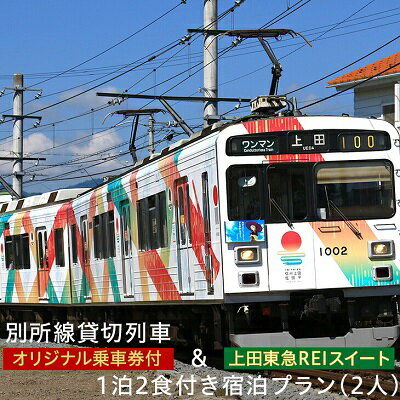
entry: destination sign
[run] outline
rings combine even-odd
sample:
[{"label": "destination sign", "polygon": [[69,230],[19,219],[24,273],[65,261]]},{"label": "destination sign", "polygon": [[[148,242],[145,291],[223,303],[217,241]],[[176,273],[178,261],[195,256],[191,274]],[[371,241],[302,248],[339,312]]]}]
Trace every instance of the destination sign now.
[{"label": "destination sign", "polygon": [[255,135],[247,135],[244,137],[235,137],[231,139],[230,146],[230,150],[232,153],[232,155],[240,155],[247,154],[254,155],[275,154],[279,153],[279,142],[278,137],[266,135],[253,137]]},{"label": "destination sign", "polygon": [[288,142],[290,153],[317,153],[326,152],[329,150],[328,143],[329,139],[329,135],[325,132],[310,133],[308,132],[297,132],[295,133],[288,133]]},{"label": "destination sign", "polygon": [[339,152],[375,151],[384,150],[389,150],[391,147],[390,137],[388,133],[384,131],[362,130],[343,130],[331,129],[329,130],[303,130],[276,132],[268,132],[257,134],[251,134],[232,137],[228,139],[226,150],[227,154],[233,156],[285,154],[297,154]]}]

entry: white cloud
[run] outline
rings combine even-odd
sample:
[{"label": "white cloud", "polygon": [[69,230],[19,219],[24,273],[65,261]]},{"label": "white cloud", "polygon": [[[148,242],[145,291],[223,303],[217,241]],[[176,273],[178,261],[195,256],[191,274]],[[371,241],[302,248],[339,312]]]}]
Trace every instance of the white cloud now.
[{"label": "white cloud", "polygon": [[94,153],[119,144],[121,140],[115,129],[111,129],[106,132],[95,134],[84,140],[80,143],[75,144],[71,144],[68,148],[71,152],[78,154],[84,155]]},{"label": "white cloud", "polygon": [[40,132],[35,132],[35,133],[28,135],[27,134],[24,138],[24,153],[36,153],[50,148],[54,145],[53,144],[52,140]]},{"label": "white cloud", "polygon": [[83,159],[81,164],[77,163],[77,169],[82,168],[82,170],[93,164],[98,164],[89,169],[89,173],[95,173],[115,169],[117,170],[111,174],[119,174],[118,170],[124,166],[124,162],[119,157],[115,159],[115,156],[120,154],[120,150],[126,150],[126,147],[117,147],[105,152],[102,150],[119,145],[122,141],[115,129],[111,129],[105,133],[96,134],[90,137],[88,141],[84,141],[80,143],[74,144],[68,147],[68,151],[82,156],[87,155],[94,154],[93,156]]}]

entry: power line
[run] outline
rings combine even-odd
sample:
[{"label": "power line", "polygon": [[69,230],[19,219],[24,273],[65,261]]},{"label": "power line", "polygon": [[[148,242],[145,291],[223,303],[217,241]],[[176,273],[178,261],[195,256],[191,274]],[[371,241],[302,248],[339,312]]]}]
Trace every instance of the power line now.
[{"label": "power line", "polygon": [[[355,21],[371,17],[375,17],[369,21],[364,21],[338,28],[333,28],[332,30],[344,29],[349,27],[367,23],[370,22],[393,17],[399,15],[400,13],[393,13],[393,11],[399,10],[400,7],[393,8],[369,14],[355,18],[348,19],[347,21]],[[120,64],[116,65],[111,65],[100,67],[87,68],[85,69],[71,71],[70,77],[90,75],[95,75],[96,71],[107,70],[123,67],[127,67],[131,64]],[[45,71],[47,72],[28,73],[24,73],[24,79],[32,79],[35,77],[40,78],[54,77],[60,73],[60,76],[68,74],[64,71]],[[312,31],[329,27],[333,27],[338,23],[333,23],[303,30],[298,32],[305,34]],[[260,46],[257,44],[244,43],[241,47],[252,48]],[[10,79],[13,75],[0,74],[0,79]],[[196,52],[191,55],[193,57],[200,57],[203,52]],[[289,37],[281,39],[281,42],[290,41],[294,38]],[[378,15],[390,13],[392,14],[377,18]],[[179,56],[175,59],[183,59],[187,56]],[[148,69],[152,68],[150,62]],[[175,64],[172,66],[182,65],[184,64]],[[74,72],[78,75],[73,75]],[[319,32],[314,33],[318,34]]]},{"label": "power line", "polygon": [[[102,83],[82,92],[61,101],[53,104],[42,109],[40,111],[54,106],[78,96],[96,88],[117,78],[134,69],[135,67],[129,70],[122,73]],[[108,107],[110,105],[109,103],[91,110],[80,114],[76,116],[65,119],[61,121],[53,122],[43,126],[53,125],[57,123],[64,122],[72,119],[81,117],[103,109]],[[217,21],[223,18],[238,7],[239,7],[244,0],[240,1],[236,1],[234,5],[218,16]],[[145,63],[150,62],[167,51],[165,51],[155,56],[150,57],[146,62],[139,64],[139,66]],[[185,36],[185,38],[181,38],[178,43],[171,47],[172,48],[179,44],[183,44],[187,40],[189,40],[189,36]],[[163,46],[159,51],[164,49],[168,46]],[[90,81],[91,82],[101,79],[100,78]],[[63,91],[73,90],[73,88],[68,89]],[[144,59],[143,56],[139,61]],[[49,95],[43,96],[44,97],[51,96]],[[109,73],[104,76],[110,75]],[[3,140],[9,137],[1,139]],[[166,60],[168,61],[171,57]],[[78,85],[79,87],[83,85]],[[4,122],[9,122],[8,120]],[[34,111],[38,112],[39,110]],[[176,54],[180,52],[178,51]],[[200,35],[197,36],[200,37]]]},{"label": "power line", "polygon": [[372,76],[368,78],[354,84],[347,88],[337,92],[329,96],[327,96],[314,102],[300,108],[298,109],[301,110],[327,100],[354,88],[367,82],[373,79],[374,78],[379,76],[383,74],[400,65],[400,62],[399,62]]},{"label": "power line", "polygon": [[400,34],[398,36],[385,43],[374,50],[365,55],[342,67],[320,78],[289,92],[285,94],[288,95],[298,91],[304,89],[330,77],[330,76],[334,75],[351,66],[366,58],[380,50],[400,38]]},{"label": "power line", "polygon": [[64,71],[59,73],[54,76],[41,81],[34,85],[39,85],[43,83],[47,82],[52,79],[56,78],[77,68],[97,58],[118,46],[127,41],[138,34],[154,24],[178,8],[181,4],[186,4],[187,0],[181,0],[179,3],[164,13],[130,35],[111,46],[97,54],[70,68]]},{"label": "power line", "polygon": [[[38,182],[49,181],[58,180],[70,180],[82,178],[82,176],[66,177],[65,176],[75,171],[70,171],[65,173],[57,175],[51,178],[39,179],[35,181]],[[100,175],[111,172],[120,171],[121,169],[122,168],[117,168],[112,170],[104,171],[97,173],[93,173],[90,175],[95,176]],[[87,169],[92,168],[95,166],[97,166],[113,160],[106,160],[85,168]],[[143,146],[138,148],[137,149],[137,150],[141,150],[147,148],[147,144]],[[161,141],[156,141],[155,144],[159,144],[164,140],[159,140]],[[132,166],[128,166],[125,168],[132,168]],[[120,156],[119,154],[118,157]]]},{"label": "power line", "polygon": [[[386,26],[386,25],[379,25],[354,31],[341,34],[333,35],[328,37],[322,38],[322,37],[309,40],[312,42],[319,40],[324,40],[346,35],[356,33],[367,30]],[[220,86],[228,84],[247,77],[259,71],[263,70],[265,67],[265,65],[254,70],[224,82],[220,84]],[[291,91],[286,94],[290,94],[312,85],[326,78],[323,77],[302,87],[292,91]],[[349,64],[345,67],[343,69],[354,64],[355,63],[360,60],[367,57],[380,49],[380,47],[372,52],[365,56]],[[304,46],[302,45],[294,51],[284,55],[281,59],[285,58],[292,54]],[[273,48],[276,49],[287,47],[295,46],[296,44],[291,45],[279,46]],[[330,74],[325,77],[328,77],[336,73],[341,71],[342,69],[340,69]],[[390,25],[394,24],[391,21]],[[385,48],[385,45],[381,46]],[[261,50],[256,52],[262,52]],[[305,30],[301,32],[306,32]],[[387,43],[388,45],[391,41]],[[399,20],[396,23],[400,22]],[[335,24],[336,27],[338,24]],[[396,40],[396,38],[392,40]]]}]

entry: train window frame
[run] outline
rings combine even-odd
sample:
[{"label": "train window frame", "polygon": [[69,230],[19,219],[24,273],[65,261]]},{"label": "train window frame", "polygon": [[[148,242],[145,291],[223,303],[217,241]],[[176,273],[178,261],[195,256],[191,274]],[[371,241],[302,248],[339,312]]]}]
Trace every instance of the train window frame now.
[{"label": "train window frame", "polygon": [[389,200],[393,202],[392,213],[387,215],[376,215],[378,214],[368,215],[364,212],[362,216],[355,216],[346,211],[340,210],[347,220],[362,220],[391,219],[396,213],[396,198],[394,174],[395,169],[393,163],[387,159],[369,159],[367,160],[345,160],[327,161],[315,163],[313,169],[314,189],[315,193],[314,198],[316,215],[314,219],[318,222],[325,221],[339,221],[344,218],[336,213],[336,217],[322,218],[321,211],[318,212],[320,204],[318,198],[318,181],[317,176],[318,170],[321,170],[321,166],[337,164],[355,164],[382,163],[382,167],[385,164],[390,167],[390,177],[392,197]]},{"label": "train window frame", "polygon": [[48,267],[48,254],[46,254],[46,251],[48,251],[47,242],[48,244],[47,229],[45,226],[41,226],[36,228],[35,232],[36,238],[36,245],[38,265],[38,269],[47,269]]},{"label": "train window frame", "polygon": [[[5,261],[7,270],[22,270],[31,268],[30,257],[30,241],[28,232],[23,234],[13,235],[9,235],[5,236]],[[10,254],[10,249],[11,247],[12,254]]]},{"label": "train window frame", "polygon": [[[273,164],[268,164],[265,169],[265,174],[264,181],[267,186],[267,193],[264,199],[266,209],[264,219],[267,224],[285,223],[286,222],[282,215],[276,210],[272,212],[274,206],[271,201],[271,197],[269,173],[270,169],[278,168],[285,169],[288,175],[290,169],[296,170],[303,169],[304,183],[304,210],[305,214],[303,218],[296,218],[293,214],[295,208],[294,203],[295,194],[294,189],[296,185],[292,185],[289,191],[291,194],[291,198],[288,197],[288,207],[292,208],[291,212],[285,211],[284,207],[277,201],[278,205],[291,222],[298,223],[314,221],[313,215],[314,203],[314,191],[311,176],[313,169],[313,164],[307,163],[300,164],[298,163],[275,163]],[[279,219],[273,217],[273,213],[279,215]]]},{"label": "train window frame", "polygon": [[81,247],[82,245],[82,259],[83,265],[85,265],[89,262],[90,258],[89,245],[88,236],[89,234],[88,219],[86,214],[80,217]]},{"label": "train window frame", "polygon": [[71,233],[70,231],[71,239],[71,248],[72,262],[73,264],[77,264],[78,262],[78,250],[77,231],[77,225],[76,223],[71,225]]},{"label": "train window frame", "polygon": [[143,252],[158,249],[167,248],[169,245],[167,224],[167,196],[165,190],[137,201],[138,234],[139,244],[139,251]]},{"label": "train window frame", "polygon": [[94,255],[95,259],[105,259],[112,258],[116,256],[115,236],[115,225],[114,210],[110,210],[106,212],[93,217],[93,235]]},{"label": "train window frame", "polygon": [[[265,214],[262,195],[265,184],[265,179],[263,170],[266,168],[262,165],[253,164],[249,165],[239,164],[229,166],[226,171],[226,182],[227,202],[228,220],[232,221],[252,219],[264,219],[264,214]],[[233,188],[230,183],[233,178],[233,171],[242,169],[247,168],[254,169],[258,170],[258,178],[260,182],[259,191],[259,205],[258,216],[252,215],[244,218],[243,210],[238,210],[234,216],[233,211],[232,203],[233,199]],[[258,184],[255,181],[254,185]],[[239,178],[236,180],[238,183]]]},{"label": "train window frame", "polygon": [[64,229],[62,228],[55,228],[54,231],[54,236],[55,256],[56,266],[61,267],[65,267],[65,263],[64,242]]}]

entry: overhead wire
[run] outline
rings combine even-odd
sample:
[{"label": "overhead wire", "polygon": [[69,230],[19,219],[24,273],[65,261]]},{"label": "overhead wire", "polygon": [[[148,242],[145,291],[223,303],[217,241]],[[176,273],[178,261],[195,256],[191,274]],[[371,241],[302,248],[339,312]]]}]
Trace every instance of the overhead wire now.
[{"label": "overhead wire", "polygon": [[[231,12],[237,7],[239,6],[241,2],[235,2],[235,5],[231,7],[227,10],[218,16],[218,19],[220,19],[225,16]],[[90,112],[81,113],[79,116],[87,115],[88,114],[94,111],[92,108]],[[46,125],[53,125],[54,127],[54,122],[52,123]],[[43,109],[39,110],[36,110],[35,113],[39,111],[42,111]],[[69,120],[72,118],[69,118],[65,120]],[[168,57],[167,62],[169,59]],[[104,109],[106,106],[105,104]],[[132,87],[131,85],[130,89]],[[103,106],[100,107],[103,108]],[[30,130],[29,128],[28,130]],[[65,145],[64,143],[63,145]],[[38,152],[37,154],[39,154]]]},{"label": "overhead wire", "polygon": [[299,108],[299,110],[301,110],[320,103],[327,100],[337,96],[352,89],[365,83],[383,74],[400,65],[400,61],[383,70],[377,73],[372,76],[355,83],[347,88],[341,90],[331,95],[330,95]]},{"label": "overhead wire", "polygon": [[[182,82],[186,80],[191,76],[195,74],[190,74],[189,77],[185,78],[184,80],[179,82],[171,88],[167,91],[171,90],[182,83]],[[225,50],[221,53],[222,55],[229,51],[231,48],[231,46],[227,47],[229,48],[223,49]],[[158,84],[155,86],[158,86],[174,78],[169,78],[169,79]],[[196,71],[196,73],[200,71],[202,68],[200,70]],[[307,3],[312,0],[310,0],[305,3]]]}]

